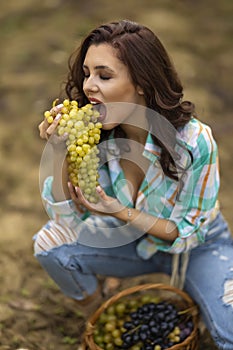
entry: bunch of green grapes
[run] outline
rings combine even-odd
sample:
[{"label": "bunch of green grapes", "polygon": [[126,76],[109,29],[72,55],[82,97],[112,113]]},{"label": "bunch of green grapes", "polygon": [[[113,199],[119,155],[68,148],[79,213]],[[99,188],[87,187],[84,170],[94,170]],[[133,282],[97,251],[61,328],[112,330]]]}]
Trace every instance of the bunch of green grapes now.
[{"label": "bunch of green grapes", "polygon": [[111,305],[107,307],[97,320],[93,334],[95,343],[102,349],[107,350],[125,349],[134,350],[161,350],[168,349],[181,342],[190,335],[193,329],[193,323],[190,316],[187,315],[188,309],[181,311],[176,308],[175,304],[168,301],[163,301],[159,298],[145,293],[142,297],[127,299],[129,298],[123,298]]},{"label": "bunch of green grapes", "polygon": [[[57,134],[60,135],[69,134],[66,142],[67,152],[68,172],[71,183],[75,186],[79,186],[84,194],[85,198],[90,202],[95,203],[99,200],[95,190],[98,183],[98,171],[99,161],[97,144],[99,143],[102,125],[98,120],[99,112],[93,109],[93,107],[90,103],[80,108],[79,109],[77,101],[65,99],[63,102],[63,106],[60,111],[61,116],[57,130]],[[53,122],[54,118],[53,112],[45,111],[44,115],[50,124]],[[57,100],[55,100],[52,107],[54,107]]]}]

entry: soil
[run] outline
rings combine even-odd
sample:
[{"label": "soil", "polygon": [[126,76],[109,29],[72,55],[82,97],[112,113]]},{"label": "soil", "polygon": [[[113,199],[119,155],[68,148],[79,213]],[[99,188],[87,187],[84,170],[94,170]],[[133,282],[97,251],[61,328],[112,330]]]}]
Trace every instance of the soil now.
[{"label": "soil", "polygon": [[[62,295],[33,257],[32,237],[46,221],[47,217],[40,198],[39,183],[39,166],[44,144],[39,137],[37,127],[42,118],[43,111],[49,108],[53,100],[58,96],[67,71],[67,61],[69,55],[88,31],[103,22],[122,18],[126,18],[141,22],[150,27],[155,31],[171,54],[184,86],[185,97],[195,102],[200,119],[211,126],[219,146],[221,173],[220,200],[223,214],[233,228],[231,201],[233,196],[232,177],[233,163],[232,152],[233,132],[232,107],[232,47],[233,29],[232,25],[233,5],[232,0],[223,0],[219,2],[194,0],[125,0],[123,7],[121,2],[108,0],[65,0],[9,0],[1,3],[0,20],[0,42],[1,48],[0,81],[0,145],[1,149],[0,166],[0,211],[1,215],[0,242],[0,350],[79,350],[86,319],[74,301]],[[167,281],[164,276],[153,275],[132,279],[124,279],[117,290],[144,282],[159,281]],[[200,340],[200,349],[212,350],[216,347],[205,329]]]}]

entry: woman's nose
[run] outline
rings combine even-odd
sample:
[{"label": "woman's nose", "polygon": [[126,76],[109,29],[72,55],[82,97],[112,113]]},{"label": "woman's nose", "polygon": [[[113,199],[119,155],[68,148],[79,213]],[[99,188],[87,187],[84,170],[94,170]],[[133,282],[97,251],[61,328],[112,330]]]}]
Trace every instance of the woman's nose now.
[{"label": "woman's nose", "polygon": [[84,80],[83,85],[83,89],[85,93],[92,92],[96,92],[98,91],[98,87],[96,83],[94,78],[90,76]]}]

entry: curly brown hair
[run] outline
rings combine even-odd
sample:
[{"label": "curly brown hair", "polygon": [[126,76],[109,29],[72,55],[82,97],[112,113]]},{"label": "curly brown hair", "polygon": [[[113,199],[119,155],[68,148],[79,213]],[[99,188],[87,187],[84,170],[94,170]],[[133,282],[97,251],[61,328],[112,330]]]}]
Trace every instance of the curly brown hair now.
[{"label": "curly brown hair", "polygon": [[[88,48],[92,45],[97,45],[102,43],[106,43],[117,49],[118,57],[128,68],[133,84],[142,88],[144,94],[146,105],[148,108],[157,112],[168,120],[176,130],[189,122],[194,113],[194,104],[188,101],[182,101],[183,95],[183,88],[173,64],[167,52],[159,39],[149,28],[134,22],[126,20],[104,24],[91,31],[83,41],[78,49],[70,56],[69,63],[69,71],[65,88],[67,96],[71,99],[76,99],[81,106],[89,102],[83,91],[83,81],[84,79],[83,64]],[[180,156],[174,154],[174,148],[161,141],[161,139],[152,133],[154,143],[161,147],[161,155],[160,162],[164,172],[168,176],[174,179],[178,180],[178,173],[177,166],[174,159]],[[126,137],[120,126],[117,126],[114,131],[114,137]],[[107,140],[111,131],[102,130],[101,136],[101,140]],[[159,126],[155,124],[152,129]]]}]

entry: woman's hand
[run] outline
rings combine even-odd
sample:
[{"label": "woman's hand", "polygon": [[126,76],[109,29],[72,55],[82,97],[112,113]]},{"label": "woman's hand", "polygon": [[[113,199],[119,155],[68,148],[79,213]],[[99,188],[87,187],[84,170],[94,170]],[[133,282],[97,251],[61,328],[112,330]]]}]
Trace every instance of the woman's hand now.
[{"label": "woman's hand", "polygon": [[40,136],[41,138],[46,140],[50,142],[53,146],[65,149],[65,142],[68,136],[67,134],[60,136],[56,134],[56,130],[59,123],[60,117],[61,119],[61,114],[60,112],[63,106],[63,103],[52,108],[50,111],[54,118],[53,123],[49,124],[46,118],[39,124],[38,129],[39,127]]},{"label": "woman's hand", "polygon": [[115,198],[108,196],[100,186],[96,186],[96,190],[99,197],[99,202],[95,204],[91,203],[85,199],[85,198],[80,188],[75,186],[75,188],[70,182],[68,185],[71,197],[77,208],[80,212],[84,212],[84,208],[94,214],[105,215],[110,215],[114,216],[114,214],[118,213],[126,208]]}]

